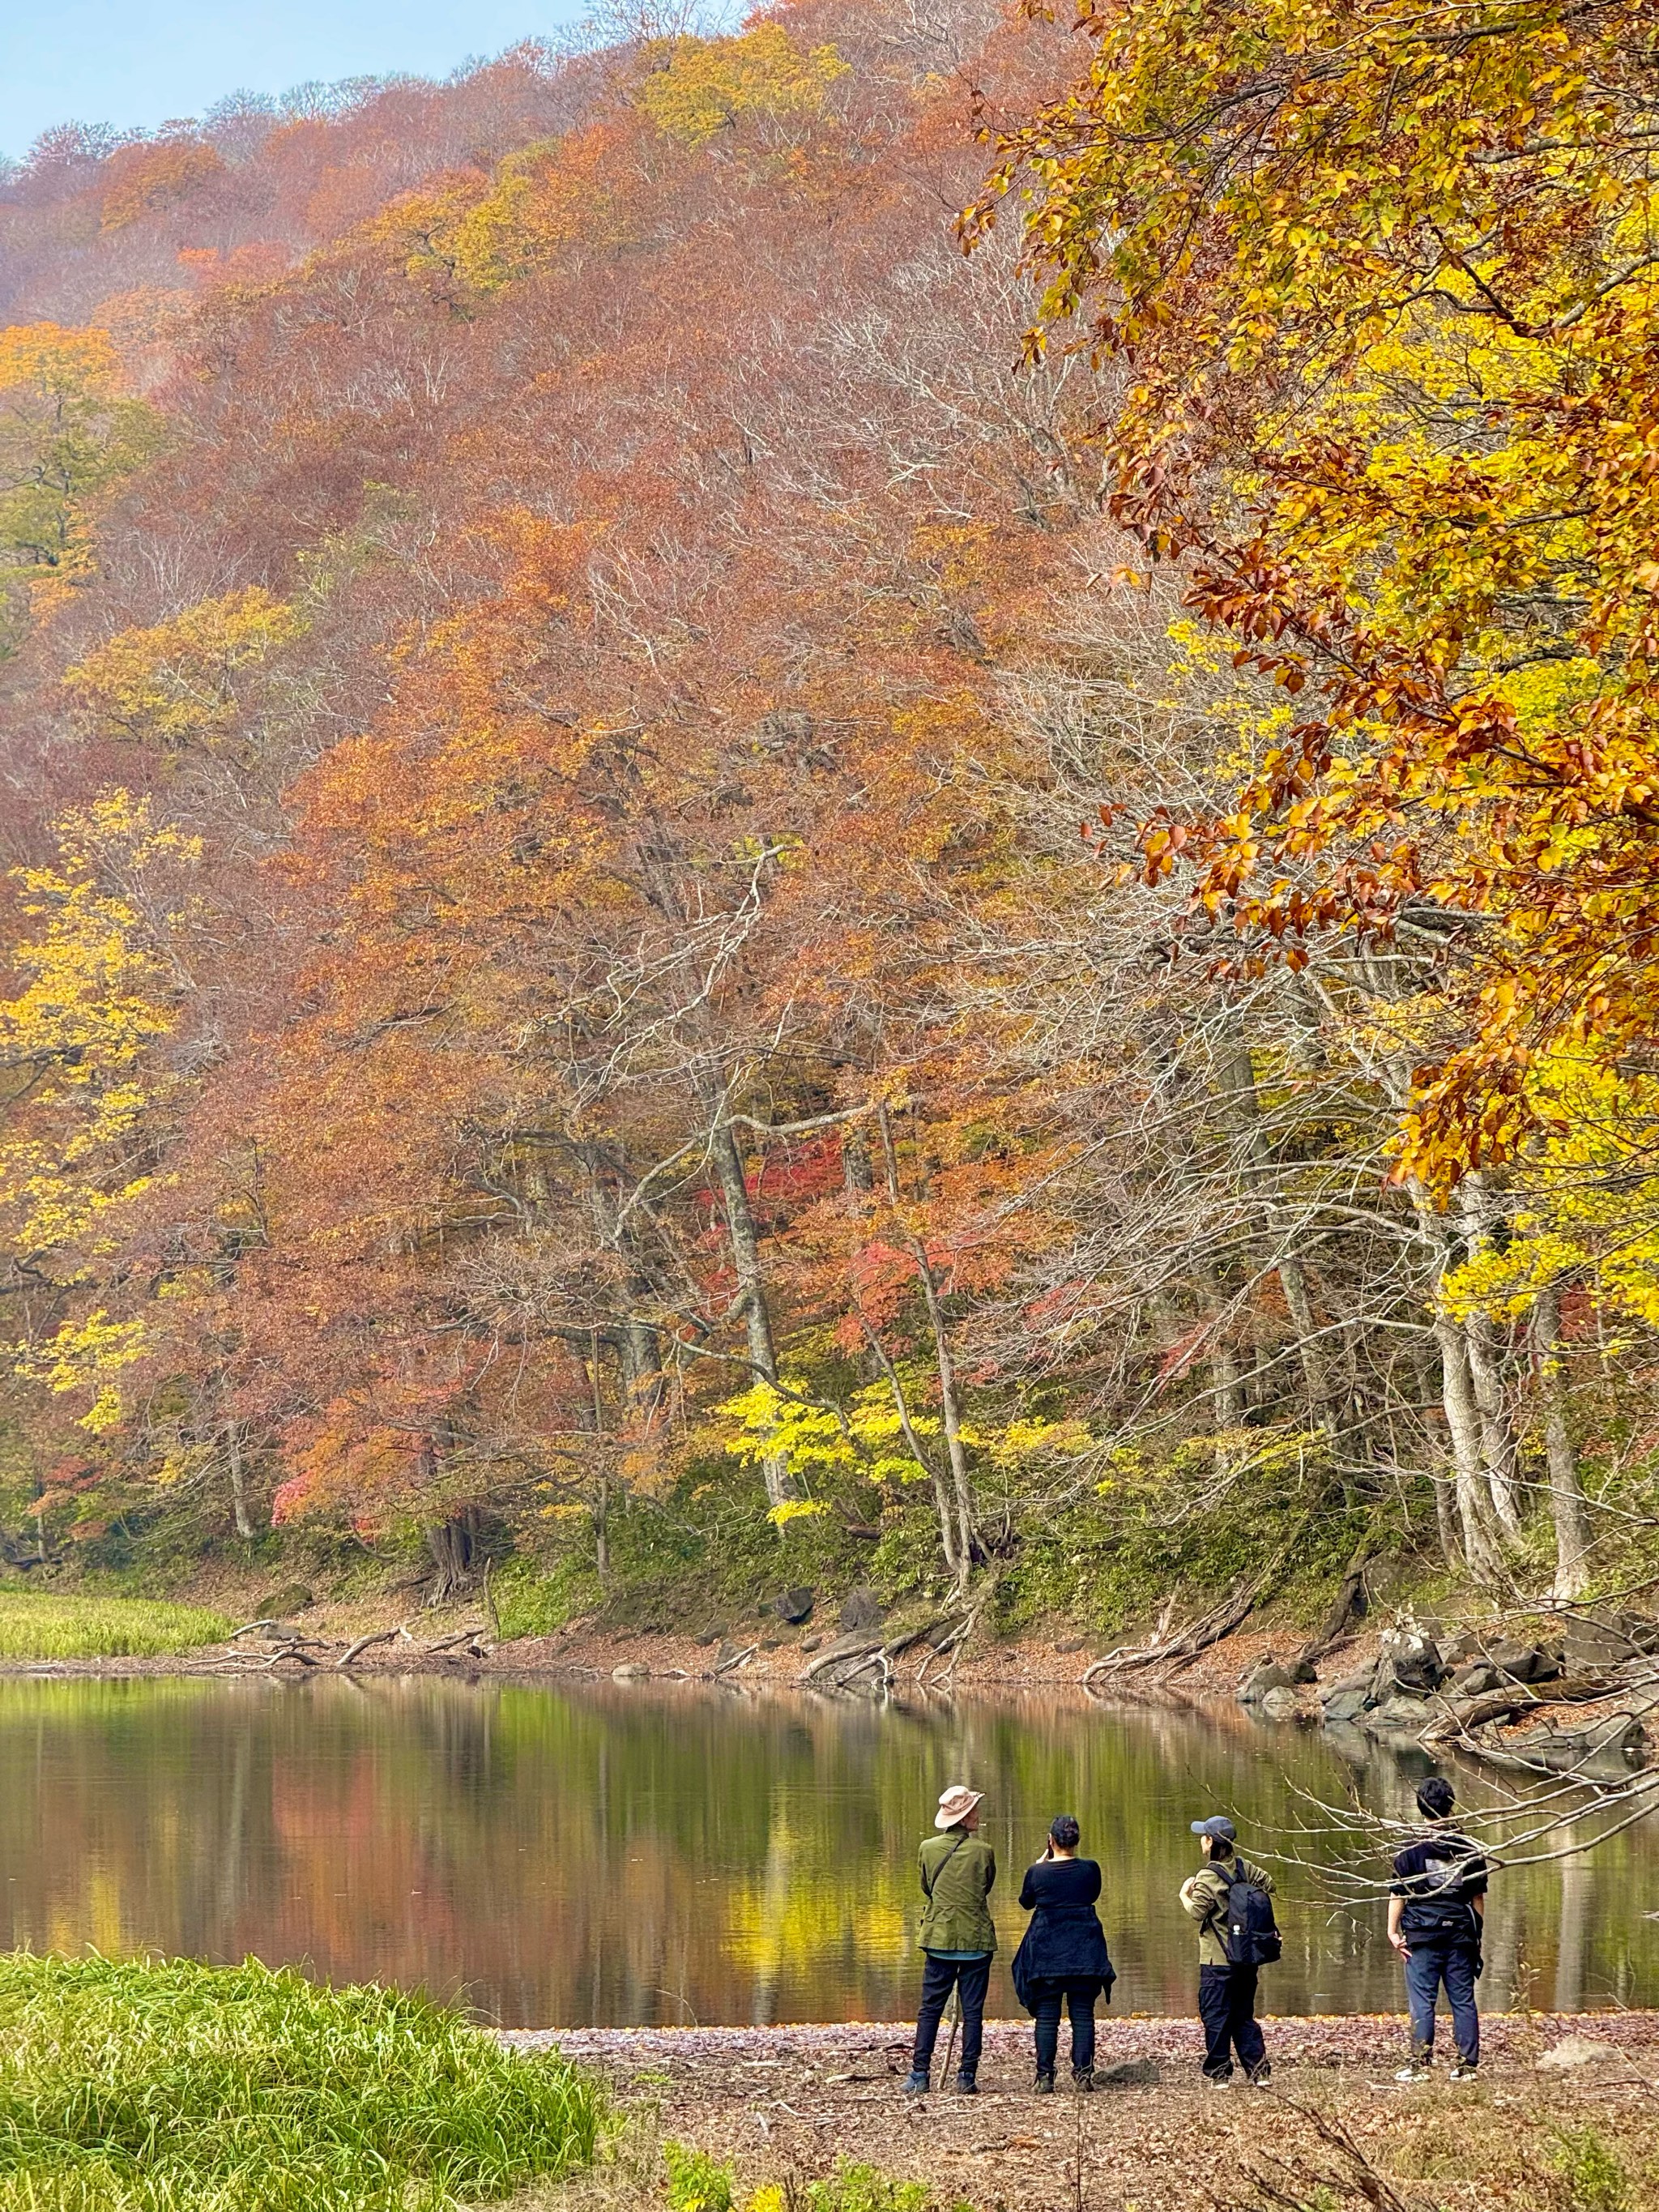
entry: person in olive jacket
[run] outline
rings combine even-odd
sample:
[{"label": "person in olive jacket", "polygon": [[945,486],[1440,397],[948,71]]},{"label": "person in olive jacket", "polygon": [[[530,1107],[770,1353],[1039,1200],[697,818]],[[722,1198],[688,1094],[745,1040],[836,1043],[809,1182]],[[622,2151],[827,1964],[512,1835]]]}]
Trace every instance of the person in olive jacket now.
[{"label": "person in olive jacket", "polygon": [[1077,2088],[1084,2093],[1094,2089],[1095,2004],[1115,1978],[1095,1906],[1103,1889],[1098,1863],[1077,1856],[1081,1832],[1075,1817],[1061,1814],[1052,1823],[1045,1855],[1028,1869],[1018,1903],[1033,1915],[1012,1964],[1012,1978],[1018,1999],[1035,2018],[1036,2093],[1053,2093],[1062,2001],[1070,2015],[1072,2071]]},{"label": "person in olive jacket", "polygon": [[926,1901],[918,1937],[926,1961],[911,2072],[904,2086],[908,2094],[927,2094],[931,2086],[931,2066],[939,2025],[952,1989],[958,1990],[963,2043],[956,2087],[959,2094],[976,2094],[985,2003],[997,1938],[987,1901],[997,1875],[994,1851],[976,1833],[982,1794],[953,1784],[941,1794],[934,1825],[938,1833],[924,1839],[919,1851],[921,1883]]},{"label": "person in olive jacket", "polygon": [[1219,2083],[1232,2078],[1234,2051],[1250,2082],[1265,2085],[1271,2075],[1262,2032],[1255,2015],[1258,1971],[1255,1966],[1234,1962],[1224,1942],[1231,1882],[1242,1878],[1272,1895],[1272,1876],[1237,1851],[1235,1825],[1224,1816],[1216,1815],[1190,1824],[1193,1833],[1200,1838],[1205,1864],[1182,1884],[1179,1897],[1185,1911],[1199,1923],[1199,2006],[1206,2045],[1201,2069],[1206,2079]]}]

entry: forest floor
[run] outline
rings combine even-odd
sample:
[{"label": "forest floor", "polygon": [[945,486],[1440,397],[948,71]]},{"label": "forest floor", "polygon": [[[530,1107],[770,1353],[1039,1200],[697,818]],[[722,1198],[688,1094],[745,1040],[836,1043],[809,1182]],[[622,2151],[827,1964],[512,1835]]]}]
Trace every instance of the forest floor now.
[{"label": "forest floor", "polygon": [[1632,2212],[1659,2199],[1659,2013],[1489,2015],[1481,2074],[1475,2082],[1398,2086],[1391,2076],[1403,2058],[1404,2021],[1387,2016],[1272,2020],[1265,2023],[1274,2071],[1269,2087],[1211,2087],[1198,2076],[1199,2030],[1192,2021],[1135,2018],[1103,2021],[1099,2063],[1141,2077],[1080,2099],[1066,2081],[1051,2098],[1032,2094],[1029,2024],[989,2023],[978,2098],[902,2096],[908,2037],[902,2025],[671,2030],[515,2032],[504,2039],[523,2048],[553,2045],[605,2075],[629,2121],[613,2158],[577,2182],[514,2199],[515,2212],[639,2212],[662,2206],[660,2144],[678,2139],[734,2164],[739,2208],[756,2187],[781,2182],[793,2205],[802,2184],[830,2174],[840,2159],[870,2162],[897,2179],[926,2181],[940,2207],[971,2204],[982,2212],[1234,2212],[1234,2208],[1369,2203],[1391,2212]]}]

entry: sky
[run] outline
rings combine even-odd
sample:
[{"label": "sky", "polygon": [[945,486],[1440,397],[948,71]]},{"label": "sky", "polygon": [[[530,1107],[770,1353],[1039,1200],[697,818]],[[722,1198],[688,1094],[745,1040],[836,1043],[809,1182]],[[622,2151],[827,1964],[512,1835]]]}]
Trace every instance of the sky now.
[{"label": "sky", "polygon": [[484,58],[526,37],[549,33],[586,13],[585,0],[0,0],[0,153],[21,155],[43,130],[66,120],[150,129],[167,118],[195,116],[222,96],[240,90],[278,95],[297,82],[402,72],[443,77],[470,58]]}]

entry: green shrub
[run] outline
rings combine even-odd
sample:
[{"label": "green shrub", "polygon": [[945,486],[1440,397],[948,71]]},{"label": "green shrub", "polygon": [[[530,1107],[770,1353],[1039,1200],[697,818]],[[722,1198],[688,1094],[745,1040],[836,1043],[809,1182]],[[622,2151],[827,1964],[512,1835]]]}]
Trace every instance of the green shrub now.
[{"label": "green shrub", "polygon": [[696,2148],[671,2140],[664,2143],[664,2157],[668,2173],[668,2200],[672,2212],[732,2212],[735,2175],[732,2163],[719,2160]]},{"label": "green shrub", "polygon": [[1593,2126],[1561,2132],[1556,2164],[1565,2182],[1573,2212],[1626,2212],[1630,2201],[1626,2172],[1615,2151]]},{"label": "green shrub", "polygon": [[193,1607],[137,1599],[5,1589],[0,1592],[0,1659],[57,1659],[164,1654],[220,1641],[228,1634],[234,1624],[219,1613]]},{"label": "green shrub", "polygon": [[514,2055],[428,1998],[373,1988],[320,1989],[293,1970],[77,1960],[14,1954],[0,1956],[0,2212],[444,2212],[462,2202],[487,2202],[591,2158],[604,2107],[598,2088],[561,2057]]},{"label": "green shrub", "polygon": [[842,2160],[831,2178],[810,2183],[805,2192],[808,2212],[927,2212],[933,2198],[927,2185],[921,2181],[898,2182],[872,2165]]}]

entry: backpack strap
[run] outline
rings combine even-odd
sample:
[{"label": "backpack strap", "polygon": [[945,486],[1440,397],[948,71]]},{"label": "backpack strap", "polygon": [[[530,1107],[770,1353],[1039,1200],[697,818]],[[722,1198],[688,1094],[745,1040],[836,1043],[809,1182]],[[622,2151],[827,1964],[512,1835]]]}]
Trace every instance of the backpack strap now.
[{"label": "backpack strap", "polygon": [[932,1881],[928,1879],[925,1868],[922,1871],[921,1882],[925,1896],[931,1903],[936,1881],[951,1858],[968,1839],[968,1832],[963,1830],[946,1853],[935,1871]]}]

